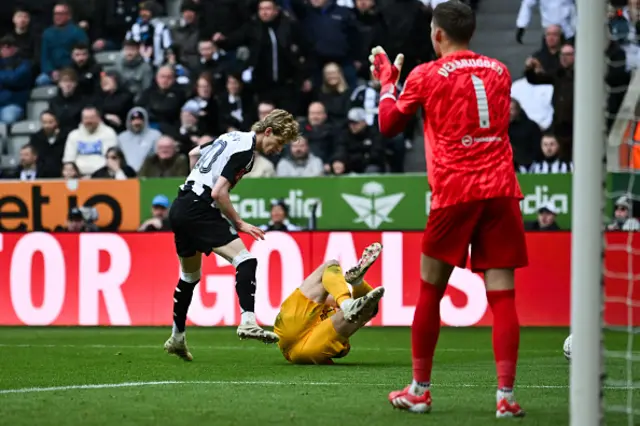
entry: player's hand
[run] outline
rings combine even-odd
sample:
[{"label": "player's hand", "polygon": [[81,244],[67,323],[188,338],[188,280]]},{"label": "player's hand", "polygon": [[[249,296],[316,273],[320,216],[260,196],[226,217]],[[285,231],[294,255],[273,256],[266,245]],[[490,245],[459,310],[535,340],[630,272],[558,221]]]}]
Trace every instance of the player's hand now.
[{"label": "player's hand", "polygon": [[237,231],[245,233],[250,235],[256,240],[264,240],[264,233],[261,229],[246,222],[240,221],[236,226]]},{"label": "player's hand", "polygon": [[399,79],[404,60],[404,55],[400,54],[396,57],[393,64],[390,61],[386,53],[382,47],[377,46],[372,49],[369,59],[371,65],[370,69],[373,77],[380,82],[383,87],[388,84],[396,85]]},{"label": "player's hand", "polygon": [[523,28],[517,28],[516,35],[516,40],[519,44],[523,44],[523,37],[525,33],[525,29]]}]

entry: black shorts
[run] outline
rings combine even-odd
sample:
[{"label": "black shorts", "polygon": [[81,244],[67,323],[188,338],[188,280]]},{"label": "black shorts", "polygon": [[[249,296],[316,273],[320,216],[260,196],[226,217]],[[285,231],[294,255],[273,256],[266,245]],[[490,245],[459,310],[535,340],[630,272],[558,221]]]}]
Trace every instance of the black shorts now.
[{"label": "black shorts", "polygon": [[169,221],[174,237],[177,255],[181,257],[190,257],[199,252],[210,255],[213,249],[224,246],[239,237],[228,221],[224,218],[219,210],[212,207],[210,203],[201,198],[190,190],[181,190],[171,206],[169,213]]}]

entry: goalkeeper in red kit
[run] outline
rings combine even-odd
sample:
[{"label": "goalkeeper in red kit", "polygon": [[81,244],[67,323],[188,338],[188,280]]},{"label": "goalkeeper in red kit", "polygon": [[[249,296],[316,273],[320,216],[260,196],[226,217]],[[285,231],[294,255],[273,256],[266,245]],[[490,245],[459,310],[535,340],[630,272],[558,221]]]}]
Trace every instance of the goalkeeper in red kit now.
[{"label": "goalkeeper in red kit", "polygon": [[431,208],[422,243],[421,272],[421,289],[412,326],[412,348],[413,382],[403,390],[390,393],[389,400],[394,407],[418,413],[430,412],[432,402],[430,389],[433,358],[440,330],[440,303],[454,267],[465,268],[470,245],[472,271],[484,273],[487,300],[493,315],[493,345],[498,381],[496,417],[522,417],[525,413],[516,402],[513,394],[520,334],[515,304],[514,270],[526,266],[528,262],[523,222],[519,205],[522,195],[515,173],[508,134],[511,78],[506,66],[498,61],[470,51],[468,46],[475,29],[475,15],[468,6],[456,0],[451,0],[440,4],[434,10],[431,25],[431,39],[439,59],[416,67],[408,76],[401,94],[395,92],[403,60],[400,54],[392,64],[382,48],[373,48],[371,58],[373,76],[381,82],[381,100],[379,106],[379,125],[382,134],[390,138],[400,132],[421,106],[424,116],[424,134],[428,176],[432,194]]}]

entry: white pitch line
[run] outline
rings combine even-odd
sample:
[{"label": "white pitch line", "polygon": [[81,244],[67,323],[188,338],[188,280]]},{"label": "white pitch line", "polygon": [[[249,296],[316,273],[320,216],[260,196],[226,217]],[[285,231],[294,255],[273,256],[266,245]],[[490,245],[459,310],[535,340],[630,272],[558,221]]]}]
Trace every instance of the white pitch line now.
[{"label": "white pitch line", "polygon": [[[0,344],[0,348],[66,348],[109,349],[157,349],[163,345],[115,345],[93,344]],[[263,350],[265,347],[257,346],[230,346],[202,345],[191,345],[193,348],[202,349],[243,351],[244,350]],[[404,347],[364,347],[355,345],[354,350],[372,352],[407,352],[411,350],[410,346]],[[439,352],[483,353],[492,353],[492,349],[462,348],[443,348],[436,351]],[[561,353],[561,350],[549,350],[521,349],[519,353],[541,353],[554,354]]]},{"label": "white pitch line", "polygon": [[[12,389],[4,389],[0,390],[0,395],[13,394],[36,393],[53,392],[75,390],[88,390],[156,386],[187,385],[222,385],[226,386],[233,385],[295,386],[314,386],[318,387],[327,386],[354,386],[383,387],[392,388],[398,385],[387,383],[354,383],[332,382],[319,382],[271,381],[144,381],[142,382],[130,382],[118,383],[74,385],[50,387],[35,387]],[[448,383],[444,384],[434,384],[434,388],[494,388],[495,384],[459,384]],[[517,388],[522,389],[568,389],[568,385],[518,385]],[[608,390],[628,390],[627,388],[619,387],[604,387]]]}]

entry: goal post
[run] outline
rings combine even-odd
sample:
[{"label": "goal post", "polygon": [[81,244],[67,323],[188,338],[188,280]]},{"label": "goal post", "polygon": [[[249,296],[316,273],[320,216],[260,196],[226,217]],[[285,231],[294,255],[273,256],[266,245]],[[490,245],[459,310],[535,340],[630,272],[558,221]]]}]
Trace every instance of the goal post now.
[{"label": "goal post", "polygon": [[602,373],[603,367],[602,326],[603,294],[603,221],[605,162],[605,66],[604,55],[608,33],[606,27],[607,3],[599,0],[577,0],[578,20],[575,55],[574,112],[573,160],[574,166],[572,193],[571,312],[572,354],[570,373],[570,426],[599,426],[602,421]]}]

